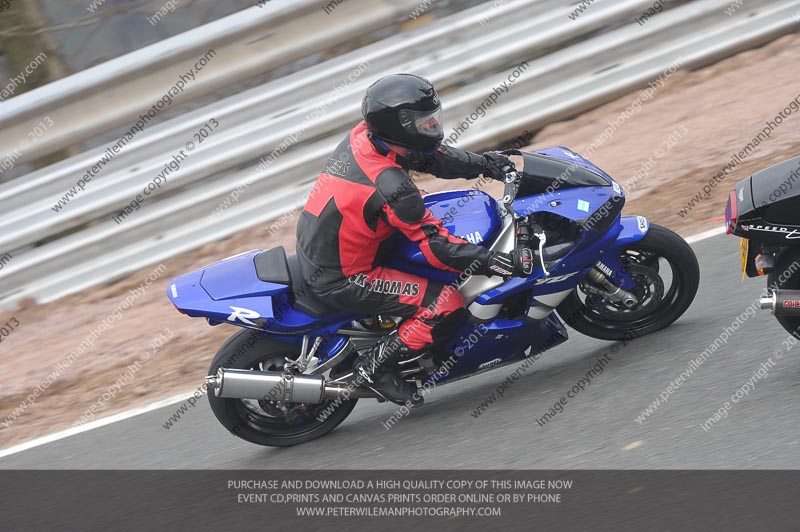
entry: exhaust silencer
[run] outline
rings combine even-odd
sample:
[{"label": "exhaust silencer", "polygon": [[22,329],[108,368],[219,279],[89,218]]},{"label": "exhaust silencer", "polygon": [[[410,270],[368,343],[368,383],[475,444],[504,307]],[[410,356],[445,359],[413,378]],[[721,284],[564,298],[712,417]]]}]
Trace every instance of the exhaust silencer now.
[{"label": "exhaust silencer", "polygon": [[775,316],[800,316],[800,290],[777,290],[770,295],[760,299],[760,305],[761,309],[770,310]]},{"label": "exhaust silencer", "polygon": [[327,382],[323,376],[307,374],[299,375],[286,374],[281,372],[229,369],[220,368],[216,375],[208,375],[205,380],[207,387],[214,390],[217,397],[243,399],[275,401],[293,403],[320,404],[327,399],[371,397],[376,397],[375,393],[338,382]]}]

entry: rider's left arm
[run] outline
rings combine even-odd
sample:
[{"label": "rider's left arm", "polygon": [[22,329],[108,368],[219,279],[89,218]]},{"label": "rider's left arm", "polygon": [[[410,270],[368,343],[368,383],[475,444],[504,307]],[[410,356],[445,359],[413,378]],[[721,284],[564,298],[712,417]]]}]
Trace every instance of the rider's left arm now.
[{"label": "rider's left arm", "polygon": [[488,169],[485,157],[474,153],[442,145],[435,152],[409,164],[411,169],[430,174],[442,179],[475,179]]}]

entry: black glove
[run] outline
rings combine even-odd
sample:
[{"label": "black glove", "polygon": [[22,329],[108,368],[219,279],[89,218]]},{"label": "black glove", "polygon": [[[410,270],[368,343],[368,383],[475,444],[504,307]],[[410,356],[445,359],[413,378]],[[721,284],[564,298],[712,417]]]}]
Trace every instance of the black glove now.
[{"label": "black glove", "polygon": [[500,181],[504,180],[506,172],[514,168],[514,163],[506,156],[498,152],[488,152],[481,155],[484,159],[484,175],[493,179]]},{"label": "black glove", "polygon": [[533,254],[531,250],[527,248],[514,249],[511,253],[495,252],[490,260],[488,267],[489,271],[494,275],[498,275],[508,279],[513,276],[520,277],[527,277],[531,275],[533,271]]}]

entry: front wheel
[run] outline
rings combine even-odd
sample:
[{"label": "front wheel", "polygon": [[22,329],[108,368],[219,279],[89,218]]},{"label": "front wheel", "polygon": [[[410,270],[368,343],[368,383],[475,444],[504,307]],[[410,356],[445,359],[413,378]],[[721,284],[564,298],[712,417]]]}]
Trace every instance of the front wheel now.
[{"label": "front wheel", "polygon": [[[217,397],[213,391],[209,391],[208,398],[212,410],[220,423],[233,434],[249,442],[261,445],[282,447],[295,445],[321,437],[335,428],[348,416],[355,406],[357,399],[338,400],[328,400],[318,405],[290,404],[284,406],[273,401],[225,398]],[[215,375],[219,368],[267,371],[282,371],[286,357],[296,359],[299,355],[297,347],[274,340],[257,331],[245,329],[233,335],[221,348],[213,360],[209,369],[209,375]]]},{"label": "front wheel", "polygon": [[699,265],[693,250],[679,235],[659,225],[651,224],[649,232],[639,241],[622,251],[621,263],[636,284],[632,292],[638,300],[636,304],[630,307],[614,301],[591,289],[588,279],[583,281],[557,308],[559,315],[568,325],[585,335],[604,340],[616,341],[629,339],[646,335],[666,327],[675,321],[688,309],[696,294],[699,284]]}]

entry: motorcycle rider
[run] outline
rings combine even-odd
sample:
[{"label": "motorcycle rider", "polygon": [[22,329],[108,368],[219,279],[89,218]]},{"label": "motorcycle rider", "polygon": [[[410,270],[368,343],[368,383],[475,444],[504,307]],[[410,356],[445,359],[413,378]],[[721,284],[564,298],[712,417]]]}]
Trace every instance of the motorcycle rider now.
[{"label": "motorcycle rider", "polygon": [[401,357],[417,355],[447,339],[466,319],[465,303],[455,287],[382,266],[392,241],[390,237],[398,232],[418,245],[431,266],[444,270],[490,276],[529,276],[532,271],[532,252],[526,248],[507,253],[492,251],[451,235],[426,207],[420,192],[409,175],[409,170],[423,171],[444,179],[487,177],[502,180],[512,161],[498,153],[476,154],[441,145],[444,135],[439,97],[430,81],[412,74],[396,74],[379,79],[368,88],[362,104],[363,119],[331,154],[308,199],[297,226],[297,251],[305,279],[313,278],[317,281],[309,288],[316,297],[333,307],[373,315],[382,314],[406,318],[393,333],[356,360],[353,371],[358,380],[392,403],[418,405],[423,401],[415,386],[403,379],[396,367]]}]

